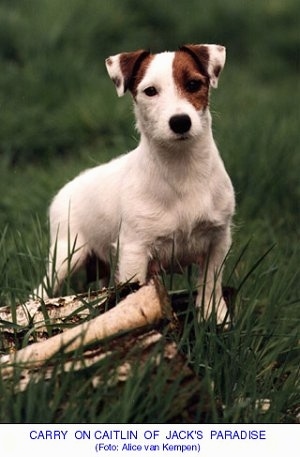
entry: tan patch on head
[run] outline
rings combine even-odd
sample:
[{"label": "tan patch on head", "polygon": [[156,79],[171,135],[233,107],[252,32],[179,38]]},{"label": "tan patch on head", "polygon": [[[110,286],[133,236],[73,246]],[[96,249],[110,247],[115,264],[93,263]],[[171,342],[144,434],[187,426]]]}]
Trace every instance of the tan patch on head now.
[{"label": "tan patch on head", "polygon": [[193,57],[184,51],[176,51],[173,63],[173,76],[177,89],[181,96],[185,98],[195,107],[197,111],[204,109],[208,106],[209,98],[209,79],[208,75],[201,71],[200,72],[199,66]]},{"label": "tan patch on head", "polygon": [[139,67],[138,71],[136,73],[132,83],[132,88],[130,89],[134,98],[137,94],[137,88],[140,83],[144,77],[146,71],[154,57],[154,55],[150,54],[144,59]]},{"label": "tan patch on head", "polygon": [[120,67],[125,79],[125,90],[129,89],[134,97],[135,97],[137,93],[137,86],[141,81],[151,61],[154,56],[150,54],[146,51],[138,51],[134,53],[125,53],[121,55],[120,62]]}]

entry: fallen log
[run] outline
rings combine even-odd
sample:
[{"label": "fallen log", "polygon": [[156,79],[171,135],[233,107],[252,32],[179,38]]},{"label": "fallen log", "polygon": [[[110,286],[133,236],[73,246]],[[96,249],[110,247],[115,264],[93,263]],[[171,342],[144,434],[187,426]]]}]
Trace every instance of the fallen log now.
[{"label": "fallen log", "polygon": [[[28,326],[28,318],[32,327],[45,332],[46,341],[29,345],[13,354],[0,357],[0,375],[9,389],[18,392],[26,390],[33,383],[50,383],[49,388],[57,377],[63,378],[67,373],[86,372],[94,389],[102,385],[119,390],[131,376],[144,376],[145,389],[150,388],[156,381],[158,372],[160,380],[165,379],[161,389],[161,396],[169,395],[169,386],[175,383],[178,387],[174,398],[165,414],[166,420],[170,422],[190,422],[209,419],[213,411],[211,399],[213,387],[202,381],[189,366],[185,357],[180,352],[174,341],[170,341],[170,333],[165,337],[159,330],[166,328],[166,322],[173,322],[166,329],[178,329],[177,321],[174,317],[167,294],[161,283],[154,280],[148,285],[137,290],[132,284],[128,292],[135,290],[115,307],[116,296],[110,291],[103,291],[87,295],[60,298],[45,301],[47,326],[45,322],[45,310],[42,311],[40,302],[28,303],[30,312],[17,310],[17,324]],[[82,323],[55,336],[48,338],[47,332],[50,324],[63,330],[59,323],[74,319],[73,326],[80,314],[79,322],[86,319],[90,312],[102,314],[87,322]],[[180,313],[193,299],[189,293],[180,293],[172,296],[172,304]],[[3,321],[10,319],[9,310],[5,308],[0,315]],[[117,295],[126,295],[128,291],[122,288]],[[221,407],[217,402],[214,407],[221,415]],[[87,303],[92,303],[92,312]],[[199,417],[199,403],[201,408]]]},{"label": "fallen log", "polygon": [[[186,359],[179,351],[177,345],[164,335],[156,330],[139,329],[111,339],[104,344],[98,344],[80,354],[65,354],[63,360],[52,360],[40,368],[24,368],[16,371],[13,378],[6,379],[6,383],[10,383],[9,390],[16,392],[25,391],[29,385],[40,383],[49,383],[49,389],[53,388],[54,383],[60,383],[68,372],[81,374],[88,377],[93,389],[98,389],[105,385],[105,389],[114,389],[116,395],[122,395],[122,389],[127,387],[123,384],[138,376],[139,382],[143,381],[145,392],[152,389],[154,384],[157,380],[157,373],[161,385],[160,396],[170,396],[170,386],[174,383],[177,387],[173,398],[164,414],[165,420],[169,422],[193,422],[210,418],[212,414],[211,397],[213,388],[199,378],[189,366]],[[201,416],[197,409],[201,404]],[[216,407],[220,409],[217,402]]]},{"label": "fallen log", "polygon": [[150,283],[142,287],[136,292],[129,295],[116,306],[107,312],[89,321],[78,325],[64,332],[39,343],[34,343],[12,354],[2,356],[0,360],[0,372],[4,378],[13,374],[14,364],[24,365],[28,368],[35,368],[42,365],[60,351],[67,353],[121,333],[157,324],[160,320],[167,319],[172,320],[172,313],[168,297],[163,287],[158,281],[152,280]]},{"label": "fallen log", "polygon": [[[10,307],[6,307],[0,310],[0,321],[9,323],[15,321],[15,324],[22,328],[32,324],[39,332],[47,331],[47,326],[52,325],[52,326],[62,324],[70,316],[75,315],[81,318],[88,317],[89,313],[89,309],[85,306],[83,304],[84,297],[74,295],[52,299],[48,299],[43,302],[39,300],[29,300],[23,304],[17,306],[15,318],[13,316]],[[93,295],[88,299],[97,302],[97,308],[107,300],[108,294],[107,290]]]},{"label": "fallen log", "polygon": [[5,331],[10,333],[21,332],[29,327],[34,329],[38,333],[48,332],[49,328],[58,328],[63,331],[67,326],[64,324],[73,324],[90,316],[91,312],[100,314],[102,312],[113,307],[116,303],[117,299],[121,300],[134,291],[138,290],[139,286],[134,283],[121,286],[115,289],[104,289],[92,292],[53,298],[47,298],[46,300],[32,299],[18,305],[14,313],[12,313],[10,305],[0,308],[0,324]]}]

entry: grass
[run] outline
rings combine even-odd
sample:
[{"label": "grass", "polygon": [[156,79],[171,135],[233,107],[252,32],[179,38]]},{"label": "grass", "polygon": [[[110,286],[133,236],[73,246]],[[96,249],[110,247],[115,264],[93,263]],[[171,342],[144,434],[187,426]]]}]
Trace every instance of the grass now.
[{"label": "grass", "polygon": [[[198,1],[185,2],[166,0],[156,8],[145,1],[126,0],[116,7],[114,1],[72,1],[29,0],[12,2],[2,1],[0,8],[0,57],[2,68],[0,79],[0,102],[2,113],[0,132],[0,307],[9,304],[14,314],[17,306],[39,282],[43,276],[48,244],[46,208],[55,192],[66,182],[82,170],[131,149],[137,140],[129,96],[119,101],[104,70],[103,60],[110,54],[139,48],[172,49],[185,42],[219,42],[227,45],[228,57],[218,90],[212,94],[211,107],[215,137],[236,190],[237,202],[233,242],[226,264],[224,283],[236,290],[234,326],[228,331],[220,333],[213,322],[197,324],[190,304],[181,315],[184,324],[180,335],[167,335],[175,341],[208,392],[211,414],[203,420],[206,403],[200,394],[191,413],[181,411],[181,421],[198,421],[255,423],[270,422],[292,423],[299,420],[300,303],[299,276],[299,132],[299,83],[297,79],[299,9],[296,1],[224,2],[215,0],[204,6]],[[135,367],[132,377],[120,384],[105,382],[95,387],[91,379],[116,370],[116,360],[107,360],[79,372],[61,372],[63,360],[56,358],[54,375],[46,382],[32,383],[24,393],[14,393],[12,385],[0,379],[0,422],[163,422],[174,419],[175,400],[184,388],[180,374],[173,376],[173,368],[165,364],[156,369],[150,356],[147,364]],[[17,347],[25,346],[34,332],[29,322],[20,340],[13,333]],[[180,283],[168,280],[166,284],[190,290],[190,278],[188,274]],[[0,324],[0,352],[7,352],[3,346],[5,323]],[[265,412],[257,404],[266,400],[271,403]]]}]

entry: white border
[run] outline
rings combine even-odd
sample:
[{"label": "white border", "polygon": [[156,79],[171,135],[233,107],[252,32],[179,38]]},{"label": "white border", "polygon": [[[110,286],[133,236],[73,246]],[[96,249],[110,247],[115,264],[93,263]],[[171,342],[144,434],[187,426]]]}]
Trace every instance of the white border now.
[{"label": "white border", "polygon": [[76,455],[87,456],[99,455],[107,457],[132,456],[139,456],[143,457],[152,456],[190,456],[217,457],[218,455],[234,457],[255,457],[255,455],[265,457],[282,457],[286,451],[291,455],[297,455],[299,451],[299,443],[298,436],[300,432],[300,425],[283,425],[275,424],[245,425],[181,424],[153,424],[149,425],[141,424],[83,424],[23,424],[17,425],[1,424],[0,429],[0,457],[17,457],[28,455],[54,456],[62,457],[72,452]]}]

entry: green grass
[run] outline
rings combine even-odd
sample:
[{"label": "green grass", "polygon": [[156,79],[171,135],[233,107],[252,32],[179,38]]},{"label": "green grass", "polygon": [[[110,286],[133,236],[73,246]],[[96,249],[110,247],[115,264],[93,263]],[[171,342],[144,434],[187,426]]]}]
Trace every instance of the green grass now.
[{"label": "green grass", "polygon": [[[132,148],[137,142],[130,97],[118,100],[104,68],[104,58],[111,54],[143,47],[155,50],[172,49],[185,42],[218,42],[227,45],[228,57],[218,90],[212,93],[211,107],[215,137],[236,190],[237,206],[232,247],[226,264],[224,283],[237,291],[235,299],[235,325],[227,332],[218,332],[213,322],[201,324],[190,318],[194,311],[190,305],[181,317],[184,323],[181,335],[171,335],[208,392],[211,414],[203,420],[204,401],[200,394],[192,415],[182,412],[181,420],[224,422],[295,422],[299,413],[300,318],[299,237],[299,84],[297,73],[299,66],[298,26],[300,13],[296,0],[278,1],[191,1],[187,3],[173,0],[135,1],[31,0],[0,3],[0,113],[0,307],[10,303],[13,311],[43,277],[48,241],[46,209],[56,191],[84,168],[93,166]],[[92,368],[76,372],[60,373],[62,360],[56,360],[56,371],[50,380],[33,384],[23,393],[13,393],[12,385],[0,379],[0,422],[164,422],[173,419],[177,395],[185,388],[179,376],[172,376],[173,368],[165,364],[155,370],[151,357],[145,366],[136,366],[133,376],[117,386],[107,382],[95,387],[91,380],[98,374],[103,375],[115,369],[115,360],[102,361]],[[22,339],[14,342],[19,346],[26,345],[33,330],[29,324]],[[256,401],[270,400],[270,408],[265,412],[256,406]],[[189,288],[189,278],[185,278],[179,286]],[[0,346],[4,338],[0,332]],[[217,408],[222,405],[222,415]]]}]

